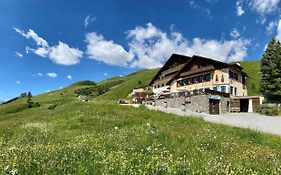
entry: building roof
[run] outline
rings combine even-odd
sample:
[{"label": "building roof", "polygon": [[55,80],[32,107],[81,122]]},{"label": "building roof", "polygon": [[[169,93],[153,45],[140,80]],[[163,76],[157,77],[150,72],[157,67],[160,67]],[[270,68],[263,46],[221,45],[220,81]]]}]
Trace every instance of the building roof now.
[{"label": "building roof", "polygon": [[150,82],[149,85],[152,85],[155,80],[156,79],[157,79],[160,74],[170,65],[175,62],[180,62],[184,63],[192,58],[187,56],[176,54],[172,54],[170,57],[162,67],[157,73],[154,77]]},{"label": "building roof", "polygon": [[[226,63],[202,56],[194,55],[191,57],[186,56],[177,54],[172,54],[171,56],[161,69],[158,72],[148,85],[152,85],[153,83],[158,77],[170,64],[174,62],[178,59],[183,59],[185,62],[183,66],[175,75],[171,77],[167,83],[167,84],[171,84],[173,80],[177,78],[190,64],[193,60],[199,59],[214,63],[216,65],[218,65],[224,67],[231,67],[239,71],[245,76],[247,76],[247,74],[241,69],[243,69],[240,65],[236,64],[230,64]],[[194,70],[194,73],[190,72],[191,74],[198,73],[199,70]],[[208,71],[210,69],[212,69],[213,71],[214,67],[208,67]],[[199,71],[201,71],[206,71],[204,67],[204,70],[203,69]]]}]

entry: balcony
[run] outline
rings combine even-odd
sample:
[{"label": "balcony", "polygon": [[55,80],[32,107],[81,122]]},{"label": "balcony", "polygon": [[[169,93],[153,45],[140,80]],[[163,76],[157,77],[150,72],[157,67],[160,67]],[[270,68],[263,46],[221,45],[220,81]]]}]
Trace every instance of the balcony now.
[{"label": "balcony", "polygon": [[168,69],[162,72],[162,75],[166,75],[172,73],[172,72],[176,72],[181,69],[184,65],[185,64],[181,64],[181,65]]},{"label": "balcony", "polygon": [[205,66],[207,67],[203,67],[192,70],[185,72],[181,73],[180,75],[181,77],[190,76],[196,74],[202,73],[205,72],[209,72],[213,70],[215,70],[214,66]]},{"label": "balcony", "polygon": [[174,75],[175,74],[164,77],[160,79],[155,80],[154,83],[155,84],[160,84],[168,82]]}]

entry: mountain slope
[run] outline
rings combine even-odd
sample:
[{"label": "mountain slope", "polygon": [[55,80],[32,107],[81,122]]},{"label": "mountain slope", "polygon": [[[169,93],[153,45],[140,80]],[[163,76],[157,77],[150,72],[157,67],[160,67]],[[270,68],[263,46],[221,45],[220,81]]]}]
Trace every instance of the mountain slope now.
[{"label": "mountain slope", "polygon": [[[280,137],[264,134],[249,130],[208,123],[198,118],[188,117],[181,117],[156,111],[151,111],[143,107],[135,108],[128,106],[121,106],[116,103],[117,98],[124,98],[133,88],[146,86],[151,78],[155,75],[158,69],[137,72],[126,77],[116,77],[96,84],[103,85],[116,81],[122,82],[112,88],[106,93],[88,102],[78,100],[73,91],[82,88],[91,87],[95,85],[84,85],[79,82],[63,89],[33,97],[32,101],[41,103],[40,107],[20,109],[20,106],[25,104],[27,99],[23,98],[19,100],[0,107],[0,174],[199,174],[274,174],[281,174],[281,144]],[[54,103],[58,104],[56,108],[48,109],[49,105]]]},{"label": "mountain slope", "polygon": [[245,62],[240,62],[240,64],[243,68],[246,73],[247,73],[249,77],[248,78],[247,85],[248,91],[248,95],[252,96],[253,95],[260,95],[259,89],[260,89],[261,74],[260,69],[260,61],[247,61]]}]

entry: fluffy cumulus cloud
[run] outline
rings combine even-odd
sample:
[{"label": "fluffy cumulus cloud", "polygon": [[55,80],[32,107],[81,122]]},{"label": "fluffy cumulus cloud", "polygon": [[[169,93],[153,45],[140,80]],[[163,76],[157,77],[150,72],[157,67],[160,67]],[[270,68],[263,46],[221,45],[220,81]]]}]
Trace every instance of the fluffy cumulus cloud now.
[{"label": "fluffy cumulus cloud", "polygon": [[281,41],[281,18],[278,23],[277,30],[277,34],[276,38],[280,41]]},{"label": "fluffy cumulus cloud", "polygon": [[188,55],[190,56],[195,55],[199,55],[213,58],[225,62],[243,60],[247,55],[247,47],[250,43],[249,40],[241,38],[239,33],[236,28],[232,33],[234,39],[230,40],[208,40],[200,38],[195,38],[190,41],[186,40],[181,33],[172,31],[169,33],[164,32],[150,23],[149,23],[144,26],[138,26],[133,29],[126,32],[128,43],[128,50],[124,49],[124,47],[110,40],[106,40],[103,36],[93,32],[86,34],[87,52],[89,58],[111,65],[125,66],[143,68],[152,68],[162,66],[172,53]]},{"label": "fluffy cumulus cloud", "polygon": [[243,1],[242,0],[238,0],[236,3],[236,12],[238,16],[242,16],[245,12],[242,5]]},{"label": "fluffy cumulus cloud", "polygon": [[82,58],[83,54],[83,52],[76,48],[72,48],[68,46],[69,45],[60,41],[59,42],[58,44],[53,46],[49,46],[48,42],[42,38],[37,35],[38,34],[34,31],[30,29],[26,32],[14,27],[14,30],[20,34],[24,37],[28,39],[32,39],[36,42],[37,46],[37,48],[33,49],[35,48],[26,47],[26,53],[28,53],[32,52],[42,57],[47,57],[55,63],[63,65],[72,65],[76,64],[80,62],[80,58]]},{"label": "fluffy cumulus cloud", "polygon": [[48,73],[47,72],[47,76],[48,76],[52,78],[56,78],[58,75],[56,73],[52,72]]},{"label": "fluffy cumulus cloud", "polygon": [[67,65],[73,65],[79,63],[80,59],[78,58],[81,58],[83,54],[83,52],[78,49],[69,47],[68,45],[62,42],[59,42],[59,44],[55,46],[50,48],[49,56],[52,61],[58,64]]},{"label": "fluffy cumulus cloud", "polygon": [[87,51],[85,52],[88,54],[89,58],[106,63],[106,64],[113,65],[126,66],[133,58],[133,54],[127,51],[120,45],[115,43],[111,40],[106,40],[103,36],[98,34],[94,32],[86,34]]},{"label": "fluffy cumulus cloud", "polygon": [[226,62],[231,61],[239,61],[246,57],[247,53],[247,46],[251,42],[248,40],[236,37],[236,39],[232,40],[207,40],[199,38],[195,38],[190,41],[186,40],[181,33],[177,32],[172,32],[169,34],[163,32],[152,24],[149,23],[145,26],[138,26],[134,29],[127,32],[128,38],[130,39],[129,44],[129,48],[130,52],[134,54],[135,58],[131,65],[132,67],[151,68],[161,66],[167,59],[172,53],[176,53],[181,54],[192,56],[193,55],[199,55],[213,58],[222,61]]}]

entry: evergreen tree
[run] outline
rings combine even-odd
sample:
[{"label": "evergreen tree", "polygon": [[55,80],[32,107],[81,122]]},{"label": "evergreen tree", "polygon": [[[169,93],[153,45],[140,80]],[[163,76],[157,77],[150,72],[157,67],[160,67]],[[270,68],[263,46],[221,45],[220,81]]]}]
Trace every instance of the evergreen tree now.
[{"label": "evergreen tree", "polygon": [[32,106],[32,102],[33,103],[31,98],[32,96],[31,92],[28,92],[27,99],[27,103],[29,108],[33,107]]},{"label": "evergreen tree", "polygon": [[281,46],[280,42],[274,38],[269,42],[261,61],[261,71],[262,75],[261,80],[261,91],[268,100],[268,101],[272,102],[276,102],[280,101],[281,93]]}]

